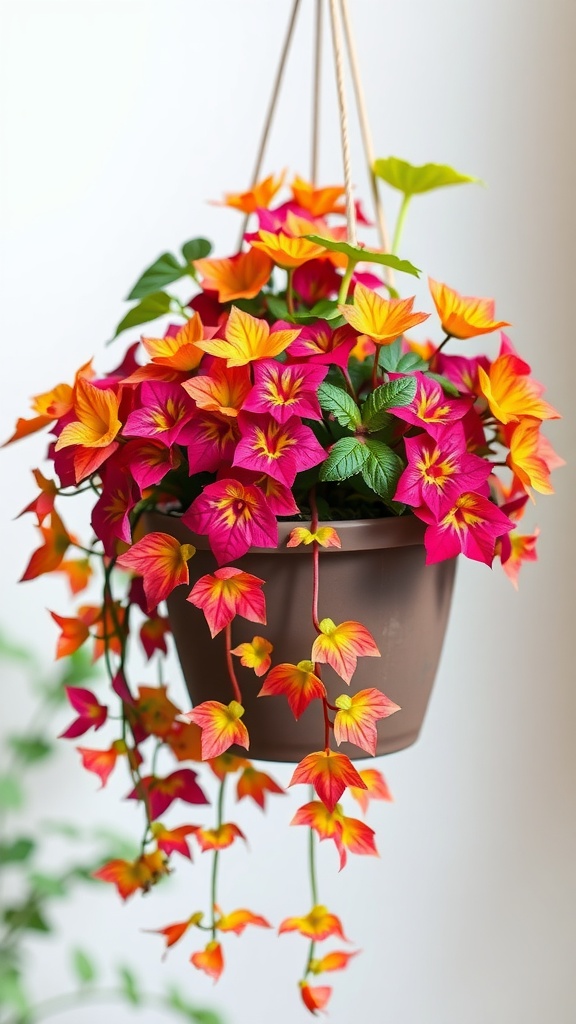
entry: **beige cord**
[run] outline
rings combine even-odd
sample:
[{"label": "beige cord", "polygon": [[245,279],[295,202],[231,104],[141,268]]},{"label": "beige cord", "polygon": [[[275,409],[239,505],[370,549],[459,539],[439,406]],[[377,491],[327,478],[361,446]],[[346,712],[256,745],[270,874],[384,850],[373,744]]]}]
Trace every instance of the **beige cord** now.
[{"label": "beige cord", "polygon": [[322,33],[323,11],[323,0],[316,0],[315,39],[312,123],[311,160],[311,183],[316,188],[318,179],[318,163],[320,124],[321,67],[322,57]]},{"label": "beige cord", "polygon": [[347,104],[344,77],[343,58],[342,29],[337,0],[329,0],[330,4],[331,23],[340,119],[340,123],[346,203],[347,237],[348,242],[353,245],[357,245],[356,230],[356,216],[351,175],[351,163]]},{"label": "beige cord", "polygon": [[[253,189],[258,181],[261,171],[265,151],[276,107],[283,75],[293,35],[297,15],[301,0],[294,0],[293,6],[272,91],[258,151],[249,188]],[[249,218],[249,213],[244,218],[241,232],[239,248],[241,248],[243,237],[246,231]]]},{"label": "beige cord", "polygon": [[[353,83],[359,120],[368,170],[381,247],[385,253],[390,252],[390,241],[383,208],[373,167],[375,158],[364,92],[360,75],[358,58],[350,21],[348,5],[348,0],[340,0],[342,19]],[[389,284],[394,284],[392,268],[386,268],[387,272],[386,278]]]}]

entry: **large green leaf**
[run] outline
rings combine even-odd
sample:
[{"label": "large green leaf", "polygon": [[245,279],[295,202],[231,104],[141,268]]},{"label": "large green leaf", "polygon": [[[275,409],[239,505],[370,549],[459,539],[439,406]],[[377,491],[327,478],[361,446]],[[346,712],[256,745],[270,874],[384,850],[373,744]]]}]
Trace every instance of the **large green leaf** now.
[{"label": "large green leaf", "polygon": [[362,467],[361,472],[363,479],[370,488],[388,503],[392,502],[399,478],[403,468],[402,460],[384,442],[373,439],[368,439],[365,444],[368,456]]},{"label": "large green leaf", "polygon": [[391,157],[383,159],[377,159],[374,164],[374,174],[407,196],[428,192],[445,186],[468,183],[479,183],[480,179],[459,172],[447,165],[431,163],[419,166],[413,165],[396,157]]},{"label": "large green leaf", "polygon": [[135,284],[127,297],[128,301],[141,299],[154,293],[168,284],[179,279],[189,272],[187,265],[183,264],[171,253],[165,252],[151,265],[144,272]]},{"label": "large green leaf", "polygon": [[20,761],[26,764],[30,764],[44,759],[49,756],[53,749],[53,745],[41,736],[12,736],[8,738],[8,743]]},{"label": "large green leaf", "polygon": [[182,246],[182,254],[187,262],[191,263],[198,259],[205,258],[209,256],[212,249],[212,244],[206,239],[201,237],[190,240]]},{"label": "large green leaf", "polygon": [[11,841],[0,843],[0,865],[11,863],[20,863],[28,859],[34,851],[36,843],[31,838],[25,837],[20,837]]},{"label": "large green leaf", "polygon": [[46,920],[39,909],[34,903],[30,902],[19,906],[6,908],[3,912],[2,917],[5,923],[10,926],[12,930],[27,930],[48,933],[52,931],[52,927]]},{"label": "large green leaf", "polygon": [[118,971],[121,988],[124,996],[128,1002],[135,1006],[140,1005],[142,1000],[138,979],[131,969],[125,966],[119,966]]},{"label": "large green leaf", "polygon": [[318,398],[321,406],[324,410],[333,414],[339,424],[354,430],[361,422],[361,415],[358,407],[347,391],[325,382],[320,385],[318,392]]},{"label": "large green leaf", "polygon": [[17,1020],[27,1020],[27,1014],[29,1003],[23,986],[21,973],[12,965],[0,963],[0,1007],[5,1008],[9,1007],[16,1011],[18,1015]]},{"label": "large green leaf", "polygon": [[18,778],[11,774],[5,774],[0,777],[0,810],[15,810],[21,807],[24,801],[24,794]]},{"label": "large green leaf", "polygon": [[83,985],[88,985],[95,981],[97,977],[97,968],[92,958],[83,950],[79,948],[74,948],[71,953],[71,965],[74,973],[79,982]]},{"label": "large green leaf", "polygon": [[115,331],[115,337],[128,328],[152,321],[165,314],[169,311],[172,299],[166,292],[158,291],[149,295],[130,310],[120,322]]},{"label": "large green leaf", "polygon": [[365,427],[371,432],[375,432],[381,429],[389,423],[390,417],[387,411],[391,408],[404,406],[413,401],[416,391],[417,383],[414,377],[403,377],[396,380],[390,381],[376,388],[369,396],[362,409],[362,421]]},{"label": "large green leaf", "polygon": [[391,254],[387,254],[358,246],[353,246],[349,243],[344,241],[337,241],[313,234],[306,236],[310,241],[323,246],[329,250],[345,254],[352,263],[365,262],[380,264],[391,268],[397,271],[406,273],[419,277],[421,271],[408,261]]},{"label": "large green leaf", "polygon": [[343,437],[335,443],[327,459],[320,467],[319,479],[326,481],[334,481],[343,480],[355,475],[360,472],[369,455],[366,445],[354,437]]}]

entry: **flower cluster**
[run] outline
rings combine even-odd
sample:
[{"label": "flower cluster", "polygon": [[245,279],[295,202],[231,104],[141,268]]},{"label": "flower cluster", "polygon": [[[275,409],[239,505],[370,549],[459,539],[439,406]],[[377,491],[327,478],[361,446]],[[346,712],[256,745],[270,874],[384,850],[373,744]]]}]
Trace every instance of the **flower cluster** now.
[{"label": "flower cluster", "polygon": [[[375,854],[374,832],[339,802],[347,793],[366,811],[370,798],[391,799],[385,781],[376,769],[359,771],[338,746],[347,741],[369,756],[376,752],[377,723],[401,709],[375,686],[330,700],[321,672],[326,664],[348,686],[360,657],[380,657],[374,638],[361,622],[320,617],[318,605],[320,549],[341,547],[337,521],[411,515],[423,521],[427,563],[465,555],[490,566],[497,557],[515,585],[522,562],[535,559],[536,532],[524,535],[517,528],[532,492],[551,493],[550,471],[561,462],[541,432],[542,422],[558,416],[505,333],[493,358],[448,353],[448,342],[490,334],[509,325],[496,319],[492,300],[464,297],[446,285],[430,280],[431,298],[443,333],[439,341],[415,342],[408,333],[432,314],[414,309],[415,297],[400,298],[390,274],[418,275],[414,265],[393,255],[346,242],[342,187],[317,188],[296,177],[286,200],[273,206],[283,180],[270,176],[249,192],[225,196],[225,204],[257,218],[256,230],[245,234],[239,253],[214,259],[204,238],[184,244],[181,259],[165,252],[141,277],[130,294],[133,304],[116,333],[168,316],[168,327],[131,343],[120,365],[101,376],[86,362],[71,384],[62,383],[33,399],[33,418],[19,420],[10,442],[48,426],[51,475],[33,470],[40,492],[24,511],[35,515],[41,540],[24,573],[24,581],[51,572],[66,573],[73,595],[84,591],[98,562],[104,579],[100,602],[80,605],[72,618],[51,612],[59,630],[57,658],[91,641],[95,658],[103,656],[121,711],[121,732],[106,749],[77,748],[84,766],[104,783],[122,761],[132,782],[128,798],[141,802],[145,821],[140,854],[135,861],[113,860],[96,873],[124,897],[147,890],[168,872],[175,853],[191,860],[192,845],[214,857],[209,910],[192,909],[183,920],[160,929],[168,948],[193,929],[207,932],[207,944],[190,955],[192,964],[216,979],[223,969],[222,936],[269,922],[246,908],[221,910],[215,889],[220,852],[244,837],[238,825],[224,819],[224,787],[235,775],[237,798],[249,797],[263,808],[266,796],[283,790],[246,758],[250,731],[233,659],[254,672],[261,696],[281,696],[296,720],[313,701],[322,705],[324,728],[317,745],[295,768],[290,785],[311,785],[317,797],[301,806],[292,820],[320,838],[334,841],[341,868],[350,854]],[[231,701],[206,700],[185,713],[167,697],[166,685],[133,687],[128,677],[128,638],[136,633],[148,659],[165,655],[170,625],[162,604],[177,587],[189,587],[187,600],[204,613],[212,638],[223,632]],[[287,546],[308,545],[312,564],[314,644],[279,664],[265,635],[233,647],[232,624],[237,615],[263,627],[266,622],[265,581],[246,571],[241,559],[252,548],[277,548],[279,519],[294,520]],[[347,943],[339,918],[318,902],[313,870],[313,906],[305,916],[284,919],[279,932],[296,931],[311,942],[300,990],[305,1006],[314,1013],[326,1006],[331,989],[310,983],[319,974],[344,968],[355,953],[338,949],[318,955],[316,945],[331,937]],[[219,784],[215,822],[167,825],[160,819],[176,800],[197,807],[209,803],[195,771],[186,766],[162,775],[158,762],[170,755],[179,763],[206,761]],[[73,739],[110,722],[109,710],[90,691],[75,688],[68,695],[77,716],[62,735]],[[91,539],[83,544],[70,532],[62,520],[60,497],[92,492]],[[207,537],[215,562],[212,573],[194,572],[197,537]],[[165,288],[193,279],[194,295],[180,299]],[[147,527],[150,511],[165,513],[166,531]],[[191,536],[184,542],[170,530],[175,516]]]}]

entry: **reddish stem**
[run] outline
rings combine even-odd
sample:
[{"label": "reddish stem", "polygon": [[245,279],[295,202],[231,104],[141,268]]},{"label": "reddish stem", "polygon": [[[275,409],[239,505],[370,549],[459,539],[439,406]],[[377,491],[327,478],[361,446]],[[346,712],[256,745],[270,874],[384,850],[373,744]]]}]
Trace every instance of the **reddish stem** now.
[{"label": "reddish stem", "polygon": [[328,711],[329,706],[327,700],[323,698],[324,731],[324,743],[325,751],[330,752],[330,730],[333,729],[333,725],[329,718]]},{"label": "reddish stem", "polygon": [[242,705],[242,696],[239,684],[235,672],[231,650],[232,641],[231,630],[231,623],[228,623],[225,629],[226,660],[228,672],[235,698]]},{"label": "reddish stem", "polygon": [[[319,634],[321,632],[320,627],[318,611],[319,595],[319,546],[317,542],[313,540],[312,546],[313,570],[312,620],[314,627]],[[318,528],[318,515],[315,492],[315,488],[311,488],[309,497],[311,513],[311,531],[314,535]]]}]

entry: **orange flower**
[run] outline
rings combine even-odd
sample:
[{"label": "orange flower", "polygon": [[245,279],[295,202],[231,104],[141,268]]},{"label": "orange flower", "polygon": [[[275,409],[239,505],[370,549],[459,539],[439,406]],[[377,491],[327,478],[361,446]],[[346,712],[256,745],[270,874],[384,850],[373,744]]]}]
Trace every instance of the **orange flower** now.
[{"label": "orange flower", "polygon": [[236,743],[248,749],[249,745],[248,732],[245,725],[240,720],[244,713],[244,709],[238,701],[234,700],[227,706],[217,701],[205,701],[186,714],[187,720],[195,723],[202,728],[202,756],[205,761],[216,757],[228,749],[232,744]]},{"label": "orange flower", "polygon": [[268,928],[272,927],[266,919],[261,916],[253,914],[252,912],[244,908],[240,908],[218,918],[215,923],[215,927],[219,930],[225,932],[233,932],[238,935],[242,934],[246,927],[250,925]]},{"label": "orange flower", "polygon": [[306,210],[315,217],[322,217],[328,214],[341,212],[342,206],[338,202],[344,194],[344,186],[332,186],[317,188],[312,184],[296,176],[291,184],[294,200],[302,209]]},{"label": "orange flower", "polygon": [[348,323],[362,335],[366,335],[377,344],[384,345],[390,344],[412,327],[426,320],[430,314],[412,312],[415,297],[404,299],[385,299],[369,288],[357,282],[354,291],[354,305],[342,304],[337,307]]},{"label": "orange flower", "polygon": [[358,656],[380,657],[380,653],[370,632],[360,623],[353,621],[347,621],[337,625],[329,618],[325,618],[319,623],[320,633],[314,642],[311,657],[312,662],[328,663],[348,685],[356,668]]},{"label": "orange flower", "polygon": [[530,367],[514,353],[504,352],[491,363],[488,374],[480,365],[478,369],[478,378],[480,391],[485,397],[494,416],[503,424],[517,421],[524,417],[531,417],[537,420],[545,420],[559,417],[559,413],[550,405],[541,398],[542,386],[529,377]]},{"label": "orange flower", "polygon": [[540,432],[540,421],[524,417],[512,430],[505,431],[510,450],[507,460],[508,464],[526,491],[531,487],[540,493],[545,494],[555,493],[550,481],[550,468],[542,454],[540,448],[541,437]]},{"label": "orange flower", "polygon": [[107,863],[93,874],[95,878],[114,884],[123,900],[128,899],[136,890],[141,889],[146,892],[164,875],[169,873],[164,856],[159,850],[152,853],[144,854],[133,862],[120,859],[116,859]]},{"label": "orange flower", "polygon": [[231,650],[231,653],[240,657],[243,666],[253,669],[257,677],[264,675],[270,667],[271,663],[270,655],[273,650],[273,645],[263,637],[255,636],[252,641],[243,643]]},{"label": "orange flower", "polygon": [[325,247],[302,237],[291,237],[281,231],[277,234],[263,230],[259,230],[257,239],[252,242],[253,247],[267,254],[276,264],[284,269],[296,268],[311,260],[326,254]]},{"label": "orange flower", "polygon": [[89,635],[89,629],[82,620],[72,617],[63,617],[58,615],[54,612],[50,612],[51,616],[60,628],[61,633],[58,639],[56,653],[56,661],[60,658],[69,656],[81,647]]},{"label": "orange flower", "polygon": [[60,518],[55,511],[51,512],[50,527],[40,526],[38,528],[43,538],[44,543],[32,555],[20,581],[29,580],[43,574],[57,570],[60,566],[67,550],[72,540]]},{"label": "orange flower", "polygon": [[190,962],[197,968],[202,970],[216,981],[219,979],[224,967],[224,961],[221,946],[217,941],[212,940],[206,946],[204,950],[194,953],[190,958]]},{"label": "orange flower", "polygon": [[429,278],[429,287],[443,328],[447,335],[460,339],[467,339],[489,333],[506,326],[509,326],[508,322],[493,320],[495,307],[494,301],[490,299],[465,296],[443,284]]},{"label": "orange flower", "polygon": [[254,298],[268,281],[272,270],[272,260],[263,252],[252,248],[245,252],[241,252],[231,258],[223,259],[212,259],[208,258],[196,260],[194,266],[202,276],[201,287],[206,290],[218,292],[218,300],[223,303],[242,298]]},{"label": "orange flower", "polygon": [[[142,344],[154,364],[161,367],[166,367],[175,371],[191,371],[199,365],[203,355],[202,350],[197,347],[197,342],[204,340],[205,332],[199,315],[196,311],[175,336],[167,336],[163,338],[155,338],[141,337]],[[130,377],[128,381],[134,381],[134,377]],[[142,367],[143,376],[146,369]]]},{"label": "orange flower", "polygon": [[239,210],[245,213],[253,213],[259,208],[268,208],[273,198],[283,184],[284,174],[277,177],[271,175],[258,183],[250,190],[242,193],[226,193],[222,204]]},{"label": "orange flower", "polygon": [[232,307],[225,329],[225,339],[215,339],[198,343],[201,349],[210,354],[227,360],[227,367],[241,367],[252,361],[264,358],[273,358],[285,350],[298,336],[300,329],[271,331],[267,322],[242,311],[236,307]]},{"label": "orange flower", "polygon": [[297,765],[288,786],[299,784],[309,784],[313,786],[318,796],[331,813],[347,787],[365,788],[365,784],[347,756],[330,750],[326,750],[309,754]]},{"label": "orange flower", "polygon": [[344,934],[340,919],[335,915],[329,912],[325,906],[316,904],[308,914],[302,917],[289,917],[281,923],[278,930],[280,935],[292,931],[297,931],[302,935],[314,941],[321,941],[334,935],[345,941],[349,941]]}]

